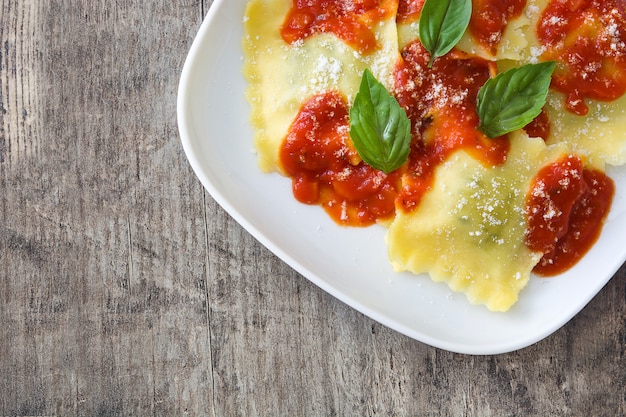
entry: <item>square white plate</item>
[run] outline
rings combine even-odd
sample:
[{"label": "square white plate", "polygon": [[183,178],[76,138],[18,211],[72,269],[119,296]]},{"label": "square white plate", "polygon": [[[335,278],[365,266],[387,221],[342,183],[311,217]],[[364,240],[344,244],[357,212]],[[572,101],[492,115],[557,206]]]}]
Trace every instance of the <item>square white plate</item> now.
[{"label": "square white plate", "polygon": [[617,186],[614,204],[600,239],[589,254],[574,268],[558,277],[547,279],[533,277],[521,294],[519,302],[507,313],[494,313],[481,306],[470,305],[463,294],[454,293],[444,284],[433,283],[428,277],[394,273],[388,261],[383,228],[376,226],[364,229],[340,227],[331,221],[321,208],[299,204],[292,196],[290,180],[275,174],[266,175],[259,171],[253,145],[253,132],[248,122],[249,108],[244,96],[246,84],[241,71],[243,60],[241,45],[243,30],[242,21],[247,0],[215,0],[193,43],[181,76],[178,99],[178,120],[182,143],[190,164],[204,186],[217,202],[252,235],[289,265],[324,290],[373,319],[410,337],[439,348],[466,354],[494,354],[508,352],[528,346],[551,334],[578,313],[615,273],[626,259],[624,236],[626,229],[626,169],[616,169],[609,172]]}]

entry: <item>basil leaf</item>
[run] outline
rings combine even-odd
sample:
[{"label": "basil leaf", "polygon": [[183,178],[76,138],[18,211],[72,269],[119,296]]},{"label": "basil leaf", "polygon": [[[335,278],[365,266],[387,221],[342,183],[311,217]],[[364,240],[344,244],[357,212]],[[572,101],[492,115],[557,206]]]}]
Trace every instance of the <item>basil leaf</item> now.
[{"label": "basil leaf", "polygon": [[397,101],[373,75],[367,68],[363,74],[359,91],[350,110],[350,136],[361,159],[371,166],[388,173],[398,168],[407,160],[410,148],[411,138],[411,122]]},{"label": "basil leaf", "polygon": [[458,42],[465,32],[469,24],[472,12],[472,0],[426,0],[422,9],[419,22],[419,34],[422,44],[431,55],[428,66],[431,67],[435,59],[448,53]]},{"label": "basil leaf", "polygon": [[552,76],[556,63],[552,61],[536,64],[530,64],[501,73],[486,82],[479,91],[477,99],[477,110],[480,120],[479,130],[489,137],[494,138],[524,127],[540,114],[545,103]]}]

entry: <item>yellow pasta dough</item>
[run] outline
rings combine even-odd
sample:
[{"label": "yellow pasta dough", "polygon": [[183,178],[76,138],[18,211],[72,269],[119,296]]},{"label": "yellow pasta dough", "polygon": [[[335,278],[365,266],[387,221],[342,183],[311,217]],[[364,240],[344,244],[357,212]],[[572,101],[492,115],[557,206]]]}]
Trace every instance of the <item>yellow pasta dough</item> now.
[{"label": "yellow pasta dough", "polygon": [[446,282],[454,291],[465,292],[471,303],[484,304],[493,311],[507,311],[517,300],[519,291],[527,284],[531,271],[543,254],[529,251],[523,241],[527,225],[524,211],[526,194],[531,180],[540,168],[568,153],[564,145],[546,146],[543,140],[529,137],[522,132],[516,132],[506,163],[498,167],[486,167],[464,151],[458,151],[436,170],[435,182],[416,210],[408,213],[399,210],[388,231],[387,240],[391,263],[397,271],[409,271],[416,274],[427,273],[436,281]]},{"label": "yellow pasta dough", "polygon": [[577,152],[587,157],[588,163],[603,169],[605,164],[619,166],[626,163],[626,95],[610,103],[593,100],[588,100],[589,112],[586,116],[577,116],[565,110],[563,105],[564,99],[562,94],[550,92],[546,106],[551,122],[551,133],[548,139],[548,143],[567,143]]}]

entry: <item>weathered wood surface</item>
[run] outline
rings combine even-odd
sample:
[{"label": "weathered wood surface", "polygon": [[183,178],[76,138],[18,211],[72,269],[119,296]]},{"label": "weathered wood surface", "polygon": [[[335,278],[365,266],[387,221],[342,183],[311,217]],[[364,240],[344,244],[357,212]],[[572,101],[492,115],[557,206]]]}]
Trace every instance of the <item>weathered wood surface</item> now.
[{"label": "weathered wood surface", "polygon": [[540,343],[515,353],[487,357],[459,355],[431,348],[377,324],[321,291],[281,262],[246,233],[205,192],[188,165],[179,142],[175,114],[177,86],[185,55],[211,1],[131,0],[0,0],[0,415],[118,416],[129,415],[402,416],[626,415],[626,268],[622,268],[609,284],[573,321]]}]

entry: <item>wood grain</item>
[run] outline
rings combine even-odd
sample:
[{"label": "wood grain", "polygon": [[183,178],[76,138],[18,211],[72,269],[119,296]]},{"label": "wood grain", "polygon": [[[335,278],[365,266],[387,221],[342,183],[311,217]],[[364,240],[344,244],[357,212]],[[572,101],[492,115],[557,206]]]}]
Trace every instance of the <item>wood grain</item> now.
[{"label": "wood grain", "polygon": [[179,142],[175,113],[177,86],[184,59],[211,1],[134,0],[101,2],[81,0],[0,0],[0,415],[119,416],[127,415],[410,416],[626,415],[626,271],[624,267],[578,316],[550,337],[522,351],[496,356],[466,356],[438,350],[396,333],[344,305],[308,282],[266,250],[237,224],[206,193],[188,165]]}]

